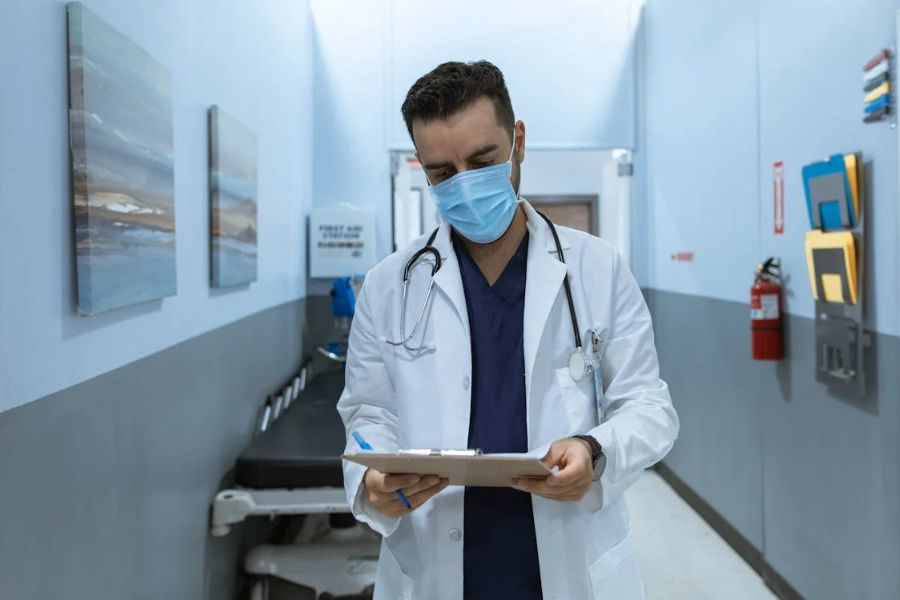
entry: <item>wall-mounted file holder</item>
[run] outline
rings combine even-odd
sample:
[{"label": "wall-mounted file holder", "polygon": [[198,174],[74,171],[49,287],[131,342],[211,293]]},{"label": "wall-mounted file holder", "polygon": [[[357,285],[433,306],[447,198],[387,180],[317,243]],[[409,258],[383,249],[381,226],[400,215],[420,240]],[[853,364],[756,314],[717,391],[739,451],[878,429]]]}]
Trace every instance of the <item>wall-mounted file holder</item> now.
[{"label": "wall-mounted file holder", "polygon": [[865,237],[864,196],[861,157],[857,154],[833,155],[828,160],[803,167],[803,180],[812,231],[807,234],[805,247],[812,293],[815,301],[816,357],[816,379],[825,384],[837,395],[862,400],[866,395],[866,349],[871,343],[869,334],[864,331],[864,259]]},{"label": "wall-mounted file holder", "polygon": [[892,121],[891,126],[896,127],[896,92],[893,88],[895,84],[894,77],[894,58],[895,52],[893,48],[885,48],[869,60],[863,67],[863,122],[869,124],[884,121]]}]

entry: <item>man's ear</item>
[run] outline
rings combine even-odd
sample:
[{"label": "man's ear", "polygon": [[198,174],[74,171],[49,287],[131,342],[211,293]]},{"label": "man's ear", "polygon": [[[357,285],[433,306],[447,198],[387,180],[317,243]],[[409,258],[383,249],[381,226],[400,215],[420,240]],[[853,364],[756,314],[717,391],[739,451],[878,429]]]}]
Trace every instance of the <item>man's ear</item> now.
[{"label": "man's ear", "polygon": [[515,123],[516,145],[515,153],[520,163],[524,162],[525,154],[525,149],[526,129],[523,121],[520,120]]}]

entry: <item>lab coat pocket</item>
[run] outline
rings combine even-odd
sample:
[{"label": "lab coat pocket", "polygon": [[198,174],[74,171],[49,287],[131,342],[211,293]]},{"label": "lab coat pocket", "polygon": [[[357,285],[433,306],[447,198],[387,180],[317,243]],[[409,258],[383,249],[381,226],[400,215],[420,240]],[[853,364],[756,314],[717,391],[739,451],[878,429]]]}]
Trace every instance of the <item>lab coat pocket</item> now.
[{"label": "lab coat pocket", "polygon": [[399,562],[391,550],[388,544],[383,543],[380,552],[376,578],[374,600],[413,600],[414,580],[404,572]]},{"label": "lab coat pocket", "polygon": [[577,382],[572,379],[568,367],[557,369],[555,372],[561,400],[568,420],[570,434],[584,434],[597,424],[593,420],[593,406],[591,395],[584,390],[583,385],[585,381]]},{"label": "lab coat pocket", "polygon": [[598,558],[594,563],[589,566],[589,572],[594,598],[601,599],[615,598],[619,600],[644,600],[644,592],[633,544],[630,532],[619,542]]}]

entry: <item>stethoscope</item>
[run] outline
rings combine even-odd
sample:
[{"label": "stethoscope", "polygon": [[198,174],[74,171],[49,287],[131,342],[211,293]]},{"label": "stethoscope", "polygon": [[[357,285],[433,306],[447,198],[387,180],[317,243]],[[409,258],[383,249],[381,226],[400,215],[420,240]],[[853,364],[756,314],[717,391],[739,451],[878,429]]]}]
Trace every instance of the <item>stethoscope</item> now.
[{"label": "stethoscope", "polygon": [[[387,344],[402,347],[414,354],[433,349],[433,345],[412,346],[410,343],[417,334],[430,305],[434,283],[434,276],[442,266],[440,254],[432,245],[440,228],[432,232],[425,245],[410,257],[405,266],[403,273],[403,286],[401,302],[400,339],[395,341],[384,339]],[[588,330],[591,345],[590,352],[583,345],[568,274],[567,272],[563,281],[574,336],[575,348],[568,358],[568,368],[571,379],[577,382],[592,374],[598,408],[598,415],[602,415],[601,399],[603,395],[601,371],[600,367],[605,343],[593,329]],[[420,312],[410,332],[406,334],[406,310],[411,273],[421,259],[431,263],[431,276]],[[539,216],[547,223],[554,239],[558,260],[566,265],[564,254],[556,228],[552,221],[543,213],[536,211]]]}]

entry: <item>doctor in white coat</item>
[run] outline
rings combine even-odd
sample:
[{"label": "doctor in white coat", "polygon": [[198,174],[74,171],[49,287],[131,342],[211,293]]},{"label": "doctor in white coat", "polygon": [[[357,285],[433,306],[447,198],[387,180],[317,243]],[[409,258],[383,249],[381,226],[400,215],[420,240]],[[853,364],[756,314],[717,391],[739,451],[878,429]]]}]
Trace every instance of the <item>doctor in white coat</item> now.
[{"label": "doctor in white coat", "polygon": [[[603,600],[643,598],[643,589],[634,552],[623,492],[649,467],[666,455],[678,435],[678,420],[666,385],[660,378],[650,316],[637,283],[612,246],[596,237],[564,227],[556,227],[565,262],[561,262],[550,225],[517,193],[526,144],[524,123],[515,120],[501,72],[489,63],[445,63],[415,82],[404,104],[403,113],[444,222],[430,244],[442,259],[434,278],[427,254],[411,269],[407,303],[402,302],[404,269],[413,255],[427,245],[431,232],[385,259],[368,274],[359,297],[350,337],[345,389],[337,406],[348,432],[348,453],[359,449],[351,433],[359,432],[377,452],[409,448],[467,448],[472,426],[473,336],[458,252],[467,252],[489,284],[497,281],[514,255],[528,247],[520,355],[512,358],[524,365],[524,392],[519,399],[528,449],[542,453],[546,464],[559,470],[545,480],[515,482],[520,493],[530,494],[532,515],[520,543],[535,545],[538,588],[525,596],[548,599]],[[353,514],[383,536],[374,597],[386,599],[459,600],[483,596],[464,586],[465,489],[434,477],[382,473],[345,461],[345,487]],[[591,377],[573,379],[568,365],[575,343],[564,279],[569,280],[573,307],[583,338],[593,328],[606,343],[602,360],[603,392],[598,409]],[[414,330],[414,339],[401,346],[401,311],[405,311],[405,336]],[[432,282],[433,287],[422,321],[414,328]],[[398,499],[398,489],[410,499],[411,510]],[[503,435],[507,423],[486,424]]]}]

